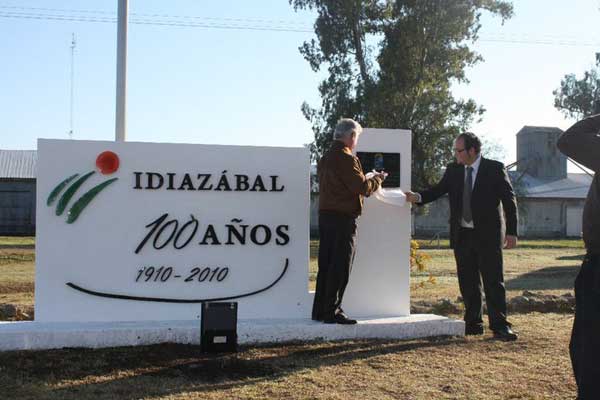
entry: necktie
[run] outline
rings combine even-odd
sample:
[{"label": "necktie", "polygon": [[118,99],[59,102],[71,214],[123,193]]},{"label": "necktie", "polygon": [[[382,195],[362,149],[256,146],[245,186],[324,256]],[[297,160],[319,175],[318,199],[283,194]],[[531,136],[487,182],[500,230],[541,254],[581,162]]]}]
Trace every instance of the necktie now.
[{"label": "necktie", "polygon": [[467,174],[466,180],[464,184],[463,196],[462,213],[464,221],[468,223],[472,222],[471,198],[473,182],[473,175],[472,177],[473,168],[469,166],[466,168]]}]

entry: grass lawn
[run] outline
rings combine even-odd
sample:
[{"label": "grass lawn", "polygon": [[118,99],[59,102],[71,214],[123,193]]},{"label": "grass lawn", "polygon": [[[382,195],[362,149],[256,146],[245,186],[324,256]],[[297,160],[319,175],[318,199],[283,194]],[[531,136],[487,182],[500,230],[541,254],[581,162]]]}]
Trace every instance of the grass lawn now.
[{"label": "grass lawn", "polygon": [[[558,294],[573,293],[573,283],[585,253],[582,240],[567,240],[520,240],[517,249],[508,250],[504,252],[505,283],[508,297],[520,295],[526,290],[534,291],[545,294]],[[452,250],[448,248],[448,241],[441,241],[442,248],[438,248],[427,241],[418,241],[423,252],[431,257],[427,262],[427,271],[421,272],[412,272],[411,277],[411,300],[438,300],[444,298],[455,300],[460,295],[457,280],[455,262]],[[318,241],[312,240],[311,245],[310,278],[309,287],[314,290],[317,268]],[[431,274],[435,278],[436,284],[418,285],[427,282]]]},{"label": "grass lawn", "polygon": [[237,354],[210,356],[200,354],[197,346],[165,344],[152,346],[104,349],[100,350],[76,349],[0,353],[0,393],[9,394],[5,399],[220,399],[412,399],[416,400],[447,399],[574,399],[575,387],[571,374],[567,345],[572,316],[556,314],[515,315],[512,319],[522,335],[517,342],[509,343],[492,340],[490,336],[471,338],[439,338],[405,341],[380,340],[304,343],[242,348]]},{"label": "grass lawn", "polygon": [[[575,247],[561,247],[559,243],[554,244],[554,247],[538,247],[534,241],[525,241],[516,249],[504,251],[504,275],[508,298],[521,294],[525,289],[545,294],[552,294],[559,295],[573,292],[574,281],[586,250],[579,245]],[[431,258],[428,262],[428,271],[413,274],[411,281],[413,288],[411,295],[411,300],[431,300],[445,298],[456,299],[459,295],[455,264],[452,249],[423,249]],[[427,285],[423,287],[415,288],[418,283],[426,281],[430,274],[434,275],[436,285]]]},{"label": "grass lawn", "polygon": [[[572,321],[572,314],[531,313],[508,316],[521,336],[516,343],[494,341],[490,334],[473,338],[436,338],[406,341],[380,340],[300,343],[241,348],[237,354],[203,355],[196,346],[166,344],[153,346],[104,349],[71,349],[0,353],[0,399],[262,399],[266,398],[315,399],[575,399],[575,389],[568,353],[568,344]],[[521,241],[519,249],[505,252],[505,278],[509,297],[520,294],[524,290],[557,294],[572,292],[573,282],[584,251],[579,241],[561,240],[557,241]],[[32,238],[0,238],[0,302],[33,306],[33,282],[35,258]],[[422,243],[425,253],[431,256],[427,272],[412,274],[412,300],[454,299],[459,296],[452,250]],[[311,241],[310,286],[314,286],[318,242]],[[438,283],[416,288],[418,284],[428,278],[431,273]]]},{"label": "grass lawn", "polygon": [[0,247],[15,247],[13,246],[22,247],[29,247],[33,248],[35,243],[35,238],[30,236],[21,237],[17,236],[0,236]]},{"label": "grass lawn", "polygon": [[35,256],[33,248],[28,249],[24,248],[4,246],[0,246],[0,304],[4,303],[8,303],[26,306],[33,306],[34,280],[34,272]]}]

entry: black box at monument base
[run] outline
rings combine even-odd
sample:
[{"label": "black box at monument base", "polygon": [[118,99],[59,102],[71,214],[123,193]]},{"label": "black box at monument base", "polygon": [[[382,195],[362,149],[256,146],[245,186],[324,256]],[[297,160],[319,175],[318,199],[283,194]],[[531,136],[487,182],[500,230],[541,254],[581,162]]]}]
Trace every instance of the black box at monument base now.
[{"label": "black box at monument base", "polygon": [[237,351],[237,312],[238,302],[208,302],[202,304],[201,323],[201,335],[200,340],[202,352],[233,352]]}]

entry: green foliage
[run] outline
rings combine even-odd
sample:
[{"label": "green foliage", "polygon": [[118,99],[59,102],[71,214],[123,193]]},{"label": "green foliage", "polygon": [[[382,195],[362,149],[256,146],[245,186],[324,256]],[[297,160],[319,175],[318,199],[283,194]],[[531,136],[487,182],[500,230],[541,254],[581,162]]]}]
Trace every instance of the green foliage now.
[{"label": "green foliage", "polygon": [[580,119],[587,116],[600,113],[600,53],[596,53],[596,66],[589,71],[584,72],[583,78],[578,80],[574,74],[568,74],[562,79],[560,88],[552,92],[555,97],[554,106],[566,116],[572,118]]},{"label": "green foliage", "polygon": [[501,140],[499,140],[496,138],[480,137],[482,144],[482,152],[483,156],[489,159],[498,160],[504,160],[507,155],[507,151]]},{"label": "green foliage", "polygon": [[467,82],[464,69],[481,61],[481,57],[469,48],[469,43],[476,41],[482,11],[487,11],[506,19],[512,16],[512,4],[499,0],[387,0],[383,1],[355,0],[289,0],[294,8],[315,10],[318,15],[314,26],[317,39],[303,44],[299,49],[315,72],[327,67],[328,76],[319,86],[322,103],[318,109],[304,103],[301,110],[312,124],[315,139],[311,146],[312,159],[318,159],[329,145],[333,128],[341,117],[352,117],[367,127],[411,129],[413,136],[412,160],[413,186],[418,187],[429,185],[438,179],[439,170],[450,160],[452,142],[457,134],[468,129],[471,124],[479,119],[484,110],[471,99],[455,99],[450,91],[453,82]]}]

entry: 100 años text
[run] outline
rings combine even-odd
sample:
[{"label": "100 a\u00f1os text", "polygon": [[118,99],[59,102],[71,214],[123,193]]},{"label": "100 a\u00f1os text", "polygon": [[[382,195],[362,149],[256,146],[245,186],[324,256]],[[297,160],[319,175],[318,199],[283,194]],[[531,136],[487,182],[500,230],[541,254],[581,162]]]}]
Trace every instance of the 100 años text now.
[{"label": "100 a\u00f1os text", "polygon": [[136,254],[140,252],[149,241],[156,251],[171,246],[179,251],[188,245],[196,238],[198,245],[241,245],[252,244],[260,246],[266,245],[272,242],[279,246],[286,246],[290,241],[288,225],[280,225],[273,227],[262,224],[254,225],[244,224],[242,219],[233,219],[222,228],[216,229],[214,224],[201,225],[198,219],[191,215],[189,220],[182,224],[176,219],[167,219],[170,214],[166,213],[145,226],[149,231],[135,249]]}]

